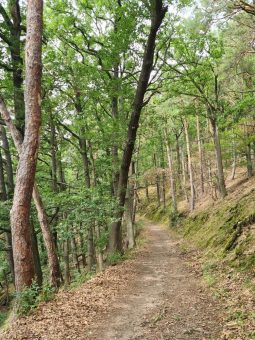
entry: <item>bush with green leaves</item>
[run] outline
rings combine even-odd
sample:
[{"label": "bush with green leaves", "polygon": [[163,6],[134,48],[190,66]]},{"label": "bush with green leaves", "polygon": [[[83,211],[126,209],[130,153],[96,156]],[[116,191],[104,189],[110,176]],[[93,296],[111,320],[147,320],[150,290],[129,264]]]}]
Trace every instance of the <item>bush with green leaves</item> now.
[{"label": "bush with green leaves", "polygon": [[116,251],[117,252],[110,253],[108,254],[107,259],[107,263],[110,265],[115,265],[123,260],[123,256],[120,252]]},{"label": "bush with green leaves", "polygon": [[40,292],[40,288],[36,282],[33,282],[31,286],[21,291],[16,294],[16,311],[19,316],[23,315],[27,315],[31,310],[36,308],[38,305],[38,296]]},{"label": "bush with green leaves", "polygon": [[48,284],[47,284],[42,287],[41,287],[35,282],[33,282],[31,286],[21,291],[16,294],[16,311],[17,315],[21,316],[29,314],[32,310],[38,307],[39,303],[43,302],[47,302],[53,299],[55,295],[55,289]]}]

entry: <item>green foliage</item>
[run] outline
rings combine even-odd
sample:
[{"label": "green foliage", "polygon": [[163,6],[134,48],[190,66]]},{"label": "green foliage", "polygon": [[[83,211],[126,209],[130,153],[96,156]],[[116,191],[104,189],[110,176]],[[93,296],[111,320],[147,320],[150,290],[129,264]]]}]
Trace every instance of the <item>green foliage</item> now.
[{"label": "green foliage", "polygon": [[41,302],[47,302],[53,299],[55,295],[55,289],[48,284],[46,284],[42,287],[39,287],[37,283],[33,282],[31,286],[25,289],[18,293],[16,293],[16,311],[19,316],[21,316],[29,314],[32,310],[36,309]]},{"label": "green foliage", "polygon": [[40,292],[37,298],[37,303],[39,304],[41,302],[47,302],[53,300],[55,296],[56,291],[54,287],[53,287],[48,283],[47,283],[43,285],[44,286],[40,288]]},{"label": "green foliage", "polygon": [[9,313],[7,311],[3,312],[0,311],[0,329],[2,325],[3,326],[9,315]]},{"label": "green foliage", "polygon": [[37,283],[33,282],[33,284],[20,292],[19,291],[16,295],[16,311],[19,316],[26,315],[32,310],[36,308],[38,305],[38,297],[40,292],[40,288]]},{"label": "green foliage", "polygon": [[112,266],[113,265],[115,265],[122,261],[123,261],[124,257],[122,256],[124,255],[117,251],[116,252],[110,253],[108,254],[107,259],[107,263]]},{"label": "green foliage", "polygon": [[95,271],[91,271],[89,272],[85,270],[83,270],[80,272],[76,271],[73,276],[73,278],[71,286],[72,288],[76,288],[80,286],[84,283],[91,279],[95,274],[96,273]]}]

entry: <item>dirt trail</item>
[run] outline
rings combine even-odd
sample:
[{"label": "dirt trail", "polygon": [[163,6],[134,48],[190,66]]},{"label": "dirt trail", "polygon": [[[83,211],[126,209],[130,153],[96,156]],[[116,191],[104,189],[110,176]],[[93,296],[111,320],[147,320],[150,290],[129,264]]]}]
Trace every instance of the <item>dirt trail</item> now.
[{"label": "dirt trail", "polygon": [[216,339],[220,338],[219,334],[221,329],[219,307],[208,295],[200,281],[187,265],[178,246],[178,241],[169,237],[169,233],[159,225],[146,222],[149,244],[145,253],[140,254],[139,259],[135,265],[135,270],[137,274],[124,293],[115,302],[111,307],[101,326],[97,325],[97,329],[91,339],[118,340],[155,339]]},{"label": "dirt trail", "polygon": [[146,231],[148,242],[145,247],[137,252],[135,259],[109,269],[85,284],[78,291],[61,293],[56,300],[44,305],[34,314],[21,320],[11,328],[10,332],[0,339],[7,339],[60,340],[64,339],[95,340],[131,340],[140,339],[153,340],[162,339],[166,340],[189,339],[220,339],[221,323],[220,308],[210,295],[207,289],[203,286],[199,277],[191,270],[181,252],[177,240],[169,236],[168,232],[160,226],[146,222]]}]

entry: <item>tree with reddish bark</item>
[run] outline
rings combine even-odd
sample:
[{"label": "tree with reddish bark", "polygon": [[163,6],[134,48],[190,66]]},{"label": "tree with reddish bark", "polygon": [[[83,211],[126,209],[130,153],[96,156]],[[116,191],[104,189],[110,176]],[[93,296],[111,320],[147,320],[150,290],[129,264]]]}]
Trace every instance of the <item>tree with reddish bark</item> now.
[{"label": "tree with reddish bark", "polygon": [[39,144],[39,135],[41,120],[41,84],[42,64],[41,60],[42,48],[43,5],[43,0],[28,0],[27,5],[27,25],[26,46],[25,59],[26,63],[25,86],[25,133],[18,165],[11,217],[12,239],[14,260],[15,280],[16,291],[21,291],[27,286],[31,285],[35,276],[31,240],[30,223],[29,219],[31,203],[36,167]]}]

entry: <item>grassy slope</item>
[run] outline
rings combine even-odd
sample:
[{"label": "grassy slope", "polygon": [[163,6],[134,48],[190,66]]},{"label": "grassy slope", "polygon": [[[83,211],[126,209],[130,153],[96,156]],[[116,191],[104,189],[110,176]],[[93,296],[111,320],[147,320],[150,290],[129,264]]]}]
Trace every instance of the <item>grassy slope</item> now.
[{"label": "grassy slope", "polygon": [[187,203],[181,202],[179,208],[181,212],[179,219],[175,225],[170,222],[171,208],[157,207],[153,187],[150,203],[146,202],[141,192],[141,212],[148,218],[169,225],[184,238],[183,248],[186,252],[194,248],[199,250],[199,264],[201,273],[209,286],[211,286],[216,296],[222,298],[227,312],[227,320],[225,320],[224,331],[227,339],[238,339],[227,335],[233,333],[241,339],[255,339],[255,304],[254,300],[255,292],[255,179],[245,180],[242,174],[236,181],[228,183],[228,196],[223,200],[214,201],[206,196],[197,203],[197,207],[192,214],[187,213]]},{"label": "grassy slope", "polygon": [[[180,216],[175,226],[172,225],[184,238],[190,241],[197,247],[202,250],[206,257],[213,257],[215,261],[224,259],[229,265],[233,265],[242,269],[251,269],[255,264],[255,187],[255,177],[247,181],[242,178],[229,188],[229,195],[223,200],[214,201],[206,197],[198,202],[197,207],[193,213],[189,214],[186,209],[184,202],[181,203],[179,208],[181,212]],[[169,206],[165,209],[162,207],[158,208],[154,198],[148,204],[143,200],[141,204],[141,212],[147,217],[155,221],[171,225],[171,209]]]}]

